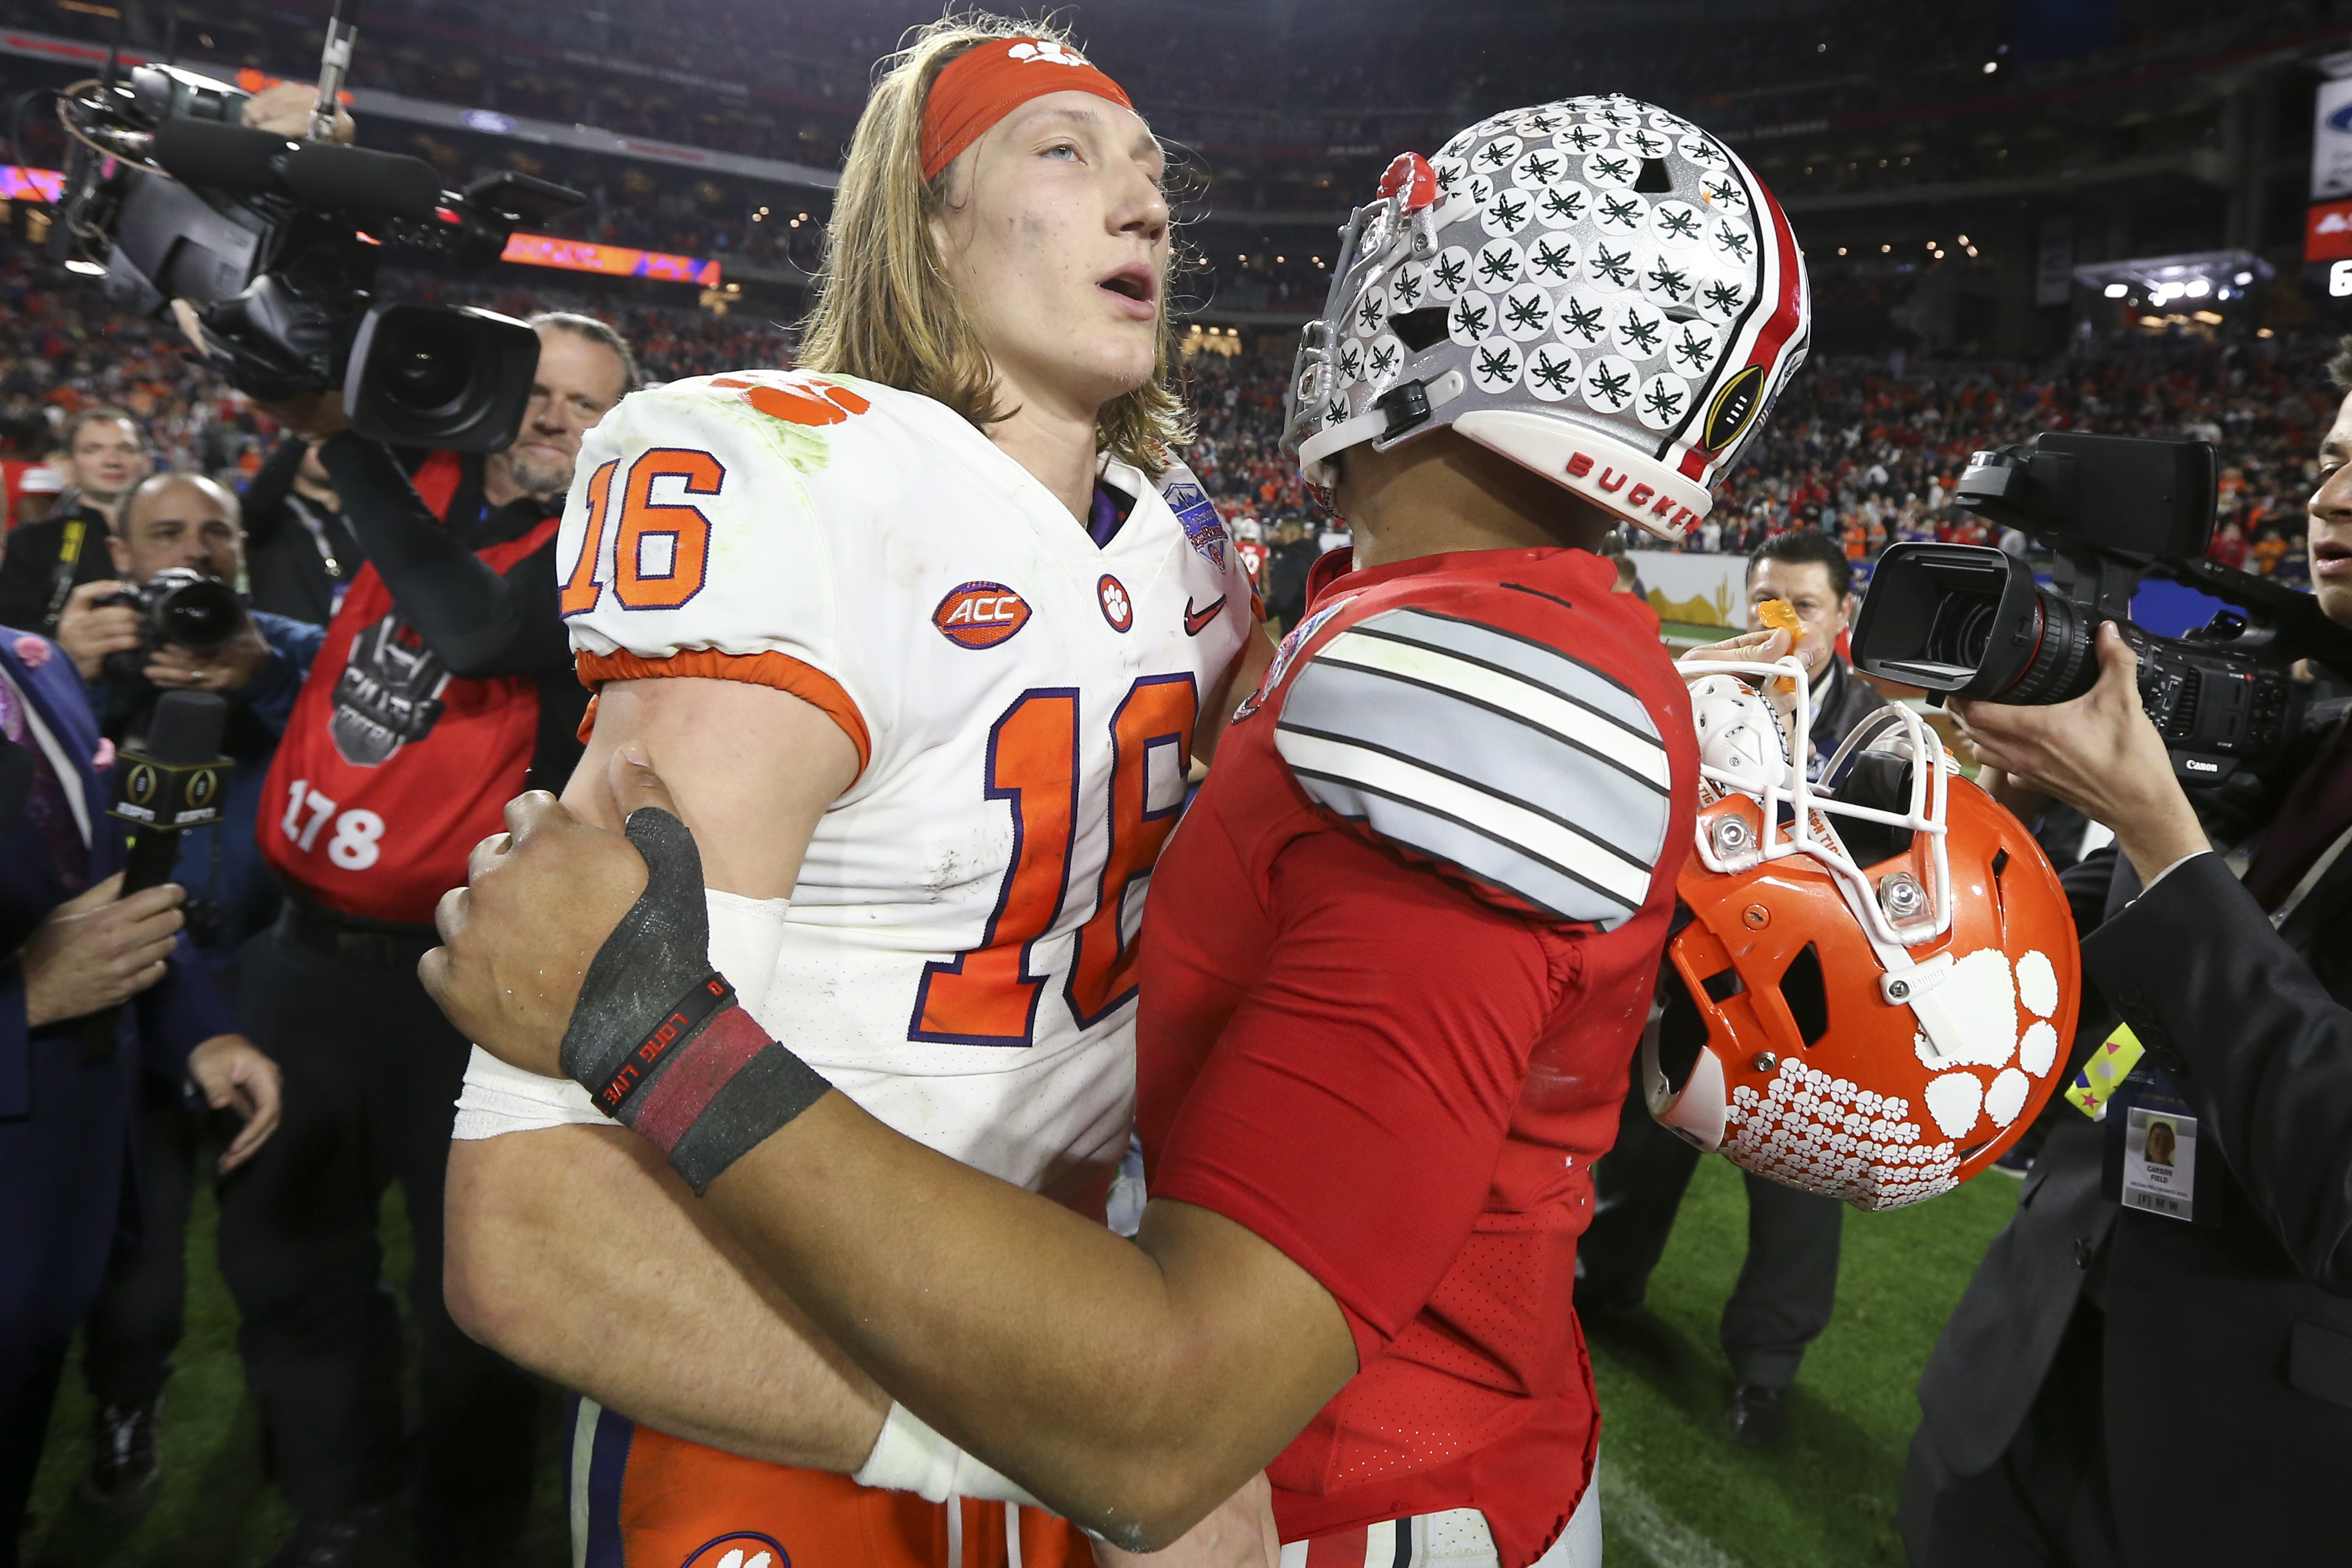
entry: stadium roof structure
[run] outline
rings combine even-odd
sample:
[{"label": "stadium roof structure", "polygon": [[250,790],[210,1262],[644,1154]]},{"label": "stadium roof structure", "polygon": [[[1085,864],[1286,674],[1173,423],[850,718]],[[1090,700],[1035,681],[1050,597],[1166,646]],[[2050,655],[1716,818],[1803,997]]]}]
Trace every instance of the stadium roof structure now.
[{"label": "stadium roof structure", "polygon": [[2206,306],[2244,297],[2249,289],[2273,279],[2274,267],[2253,252],[2241,248],[2151,257],[2129,258],[2076,267],[2072,273],[2076,282],[2109,298],[2133,298],[2156,306],[2191,301]]}]

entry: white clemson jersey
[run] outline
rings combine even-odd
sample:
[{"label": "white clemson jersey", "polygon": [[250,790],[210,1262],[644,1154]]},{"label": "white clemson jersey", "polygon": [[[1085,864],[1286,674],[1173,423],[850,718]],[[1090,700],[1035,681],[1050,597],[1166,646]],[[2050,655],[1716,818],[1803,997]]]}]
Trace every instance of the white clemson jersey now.
[{"label": "white clemson jersey", "polygon": [[558,546],[566,614],[583,677],[593,683],[671,674],[735,677],[791,691],[828,712],[857,747],[862,770],[818,825],[776,933],[773,969],[738,990],[762,1025],[885,1123],[954,1157],[1030,1188],[1076,1196],[1098,1184],[1124,1150],[1132,1115],[1136,937],[1152,864],[1182,809],[1196,721],[1255,627],[1250,583],[1212,505],[1181,465],[1154,480],[1114,462],[1102,478],[1134,499],[1123,527],[1102,547],[1046,488],[960,416],[933,400],[848,377],[747,371],[632,394],[587,436]]}]

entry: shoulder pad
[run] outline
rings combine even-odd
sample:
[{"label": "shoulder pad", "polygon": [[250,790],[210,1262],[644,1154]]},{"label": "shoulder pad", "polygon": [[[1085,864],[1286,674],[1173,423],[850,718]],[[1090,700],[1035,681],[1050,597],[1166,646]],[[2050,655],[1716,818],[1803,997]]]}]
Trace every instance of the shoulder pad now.
[{"label": "shoulder pad", "polygon": [[1415,607],[1379,612],[1335,634],[1305,661],[1285,692],[1275,744],[1310,799],[1378,839],[1541,913],[1612,929],[1646,901],[1669,827],[1671,772],[1657,725],[1639,696],[1616,679],[1549,644],[1477,621]]}]

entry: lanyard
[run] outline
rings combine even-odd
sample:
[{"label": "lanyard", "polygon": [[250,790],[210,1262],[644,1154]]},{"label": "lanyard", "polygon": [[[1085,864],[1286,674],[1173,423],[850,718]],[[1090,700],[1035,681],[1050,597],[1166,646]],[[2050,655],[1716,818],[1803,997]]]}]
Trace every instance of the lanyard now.
[{"label": "lanyard", "polygon": [[[2347,827],[2314,862],[2277,908],[2267,916],[2274,929],[2280,928],[2352,844],[2352,827]],[[2225,862],[2233,875],[2242,881],[2254,857],[2254,847],[2250,843],[2240,847],[2226,857]]]}]

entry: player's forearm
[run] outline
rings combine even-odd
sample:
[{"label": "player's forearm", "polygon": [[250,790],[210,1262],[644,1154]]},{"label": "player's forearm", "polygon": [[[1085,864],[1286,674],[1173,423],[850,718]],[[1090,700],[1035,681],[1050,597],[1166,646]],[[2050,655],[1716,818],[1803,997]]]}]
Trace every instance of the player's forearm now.
[{"label": "player's forearm", "polygon": [[528,1368],[654,1428],[747,1457],[848,1474],[863,1465],[884,1419],[888,1398],[807,1320],[698,1205],[646,1145],[617,1131],[569,1126],[453,1143],[446,1190],[446,1291],[452,1313],[469,1334]]},{"label": "player's forearm", "polygon": [[[1160,1211],[1134,1246],[1048,1200],[972,1170],[893,1133],[837,1093],[828,1095],[717,1179],[706,1197],[710,1207],[838,1344],[916,1415],[1071,1519],[1139,1551],[1172,1541],[1271,1459],[1354,1369],[1343,1325],[1336,1362],[1328,1337],[1305,1350],[1232,1300],[1251,1297]],[[1297,1303],[1274,1300],[1264,1318]],[[1191,1210],[1206,1226],[1231,1223]]]}]

